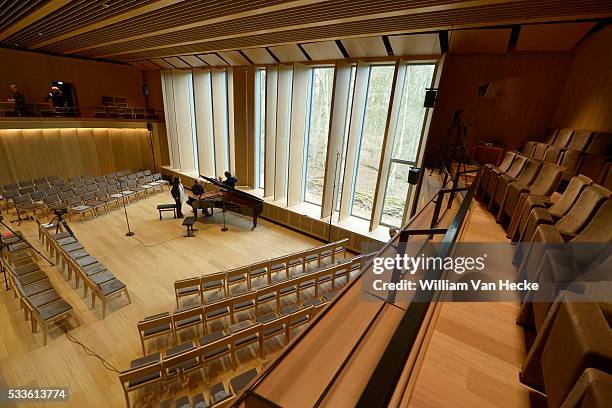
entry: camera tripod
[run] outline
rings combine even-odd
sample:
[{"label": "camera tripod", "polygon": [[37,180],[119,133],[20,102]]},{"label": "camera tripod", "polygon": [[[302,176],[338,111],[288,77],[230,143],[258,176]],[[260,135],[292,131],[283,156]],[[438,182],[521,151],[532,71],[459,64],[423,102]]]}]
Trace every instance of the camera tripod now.
[{"label": "camera tripod", "polygon": [[438,169],[438,174],[442,174],[442,171],[445,167],[448,171],[453,162],[458,162],[457,172],[461,172],[461,166],[463,166],[463,173],[467,184],[466,165],[470,160],[466,150],[467,132],[467,127],[461,124],[461,118],[462,110],[454,110],[452,114],[451,122],[438,152],[438,156],[430,172],[430,177],[436,168]]}]

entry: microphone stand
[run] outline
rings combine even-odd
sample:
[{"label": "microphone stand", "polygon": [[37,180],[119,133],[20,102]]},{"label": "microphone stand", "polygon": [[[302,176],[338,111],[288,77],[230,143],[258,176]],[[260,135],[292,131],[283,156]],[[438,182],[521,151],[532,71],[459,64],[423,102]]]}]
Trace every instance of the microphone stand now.
[{"label": "microphone stand", "polygon": [[221,230],[223,232],[229,231],[226,225],[226,206],[225,195],[223,195],[223,201],[222,199],[223,205],[223,211],[222,209],[223,215],[223,226]]},{"label": "microphone stand", "polygon": [[[128,229],[128,231],[125,235],[129,237],[134,235],[134,233],[130,228],[129,220],[127,212],[126,201],[126,196],[125,196],[122,191],[122,199],[125,216]],[[130,188],[129,187],[129,186],[126,179],[126,187]],[[120,185],[122,189],[122,182],[120,179]]]},{"label": "microphone stand", "polygon": [[336,159],[334,176],[334,180],[332,194],[332,200],[329,220],[328,233],[328,243],[332,242],[331,241],[331,236],[332,220],[335,208],[335,199],[336,185],[338,173],[338,166],[340,154],[339,150],[336,155]]}]

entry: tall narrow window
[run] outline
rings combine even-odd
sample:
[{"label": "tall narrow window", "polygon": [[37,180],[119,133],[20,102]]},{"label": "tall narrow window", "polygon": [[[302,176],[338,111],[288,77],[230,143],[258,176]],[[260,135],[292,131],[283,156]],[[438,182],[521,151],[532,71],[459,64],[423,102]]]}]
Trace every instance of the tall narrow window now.
[{"label": "tall narrow window", "polygon": [[339,176],[337,182],[337,189],[335,195],[336,199],[335,210],[340,211],[341,198],[344,175],[344,171],[346,159],[346,154],[350,125],[350,120],[352,112],[352,106],[355,84],[355,78],[357,67],[352,65],[351,71],[348,100],[347,98],[347,105],[346,114],[344,119],[345,127],[344,135],[342,145],[340,150],[342,155],[341,160],[339,164],[340,168]]},{"label": "tall narrow window", "polygon": [[193,87],[193,76],[192,72],[189,72],[189,101],[191,121],[192,133],[192,139],[194,162],[194,170],[196,174],[199,174],[198,151],[198,147],[196,131],[195,112],[194,92]]},{"label": "tall narrow window", "polygon": [[371,216],[380,162],[381,151],[384,137],[391,90],[394,72],[394,66],[384,65],[375,65],[370,68],[367,92],[366,105],[360,137],[358,152],[357,170],[353,176],[354,189],[351,204],[351,215],[368,220]]},{"label": "tall narrow window", "polygon": [[381,216],[381,224],[393,227],[401,227],[408,190],[408,172],[411,166],[416,165],[418,150],[421,143],[422,130],[426,109],[423,105],[426,87],[430,87],[434,71],[435,65],[431,64],[424,65],[408,65],[401,93],[401,103],[393,143],[392,155],[388,178],[386,182],[385,196]]},{"label": "tall narrow window", "polygon": [[264,188],[265,151],[265,146],[266,110],[266,72],[265,68],[256,70],[255,85],[255,111],[256,152],[256,188]]},{"label": "tall narrow window", "polygon": [[318,205],[322,205],[322,199],[329,128],[334,71],[334,67],[319,67],[313,69],[311,73],[309,114],[307,131],[306,155],[304,167],[304,181],[303,200]]}]

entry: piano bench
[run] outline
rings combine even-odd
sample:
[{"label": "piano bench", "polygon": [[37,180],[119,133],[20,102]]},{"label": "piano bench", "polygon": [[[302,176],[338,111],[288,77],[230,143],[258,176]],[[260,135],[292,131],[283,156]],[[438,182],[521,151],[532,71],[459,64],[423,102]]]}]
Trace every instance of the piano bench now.
[{"label": "piano bench", "polygon": [[161,204],[157,205],[157,209],[159,212],[159,217],[161,221],[162,219],[162,212],[165,211],[173,211],[174,215],[174,218],[177,218],[176,209],[176,205],[177,204],[174,203],[170,204]]},{"label": "piano bench", "polygon": [[193,235],[193,231],[197,231],[193,228],[193,226],[196,220],[196,217],[192,216],[184,218],[182,225],[187,227],[187,237],[192,237]]}]

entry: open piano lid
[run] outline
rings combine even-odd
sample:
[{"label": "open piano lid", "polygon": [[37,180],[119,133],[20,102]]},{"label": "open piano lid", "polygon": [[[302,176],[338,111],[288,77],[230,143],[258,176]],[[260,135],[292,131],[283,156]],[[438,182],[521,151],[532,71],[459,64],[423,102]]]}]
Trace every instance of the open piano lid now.
[{"label": "open piano lid", "polygon": [[217,179],[201,175],[200,174],[200,177],[213,184],[220,188],[223,191],[230,192],[228,193],[232,194],[260,202],[264,201],[260,198],[256,196],[237,189],[228,185],[224,184]]}]

